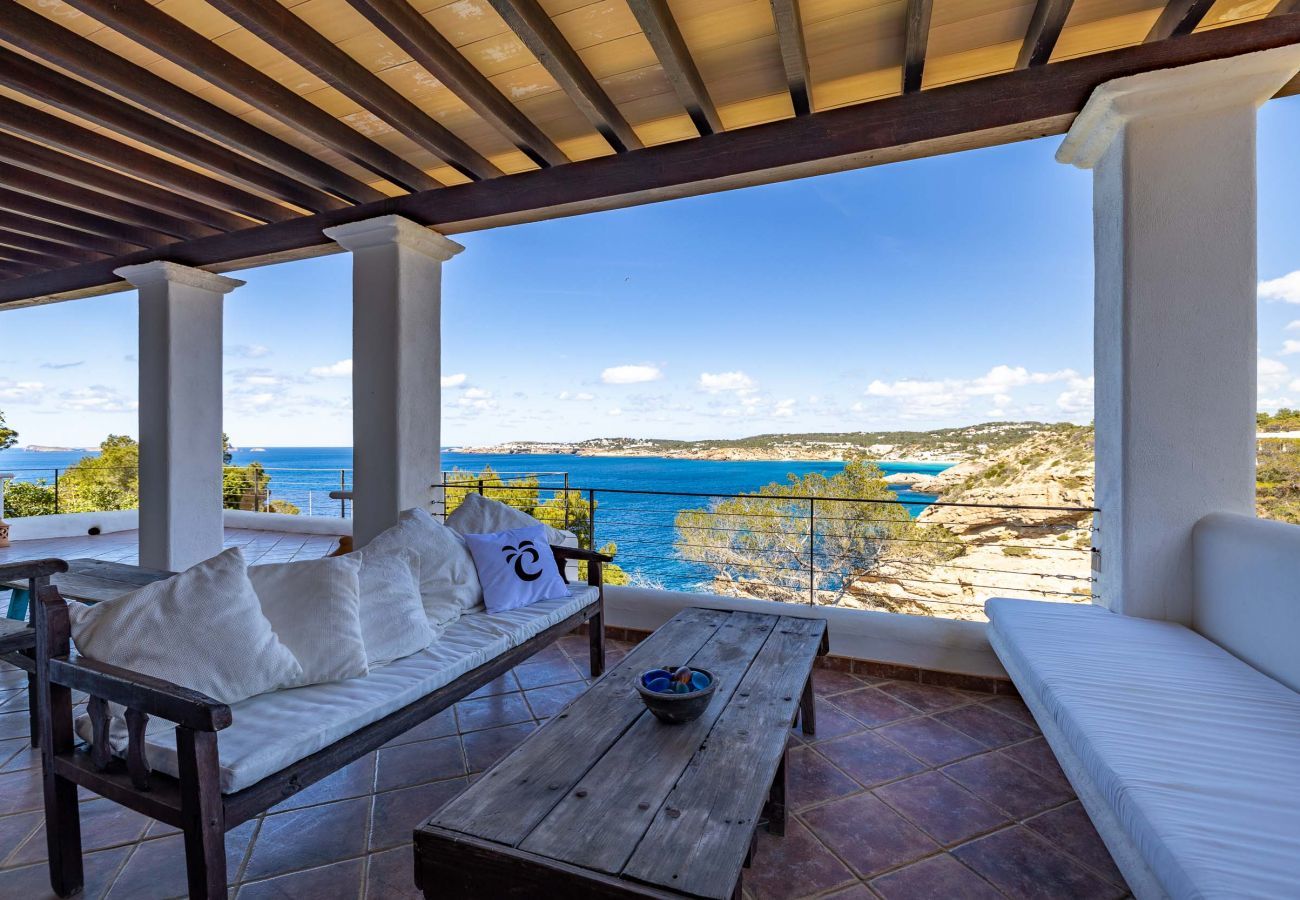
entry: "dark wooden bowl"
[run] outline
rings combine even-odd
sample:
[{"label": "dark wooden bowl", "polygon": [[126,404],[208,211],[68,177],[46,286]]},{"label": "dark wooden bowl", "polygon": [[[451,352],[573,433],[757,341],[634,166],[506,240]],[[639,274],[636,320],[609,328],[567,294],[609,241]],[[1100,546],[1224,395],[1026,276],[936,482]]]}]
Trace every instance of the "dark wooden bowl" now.
[{"label": "dark wooden bowl", "polygon": [[[646,706],[655,717],[668,724],[682,724],[692,721],[700,716],[708,706],[718,681],[711,671],[696,667],[690,667],[695,671],[706,675],[710,681],[709,685],[702,690],[680,694],[669,694],[652,691],[642,683],[642,674],[636,675],[635,686]],[[677,667],[661,667],[671,671]]]}]

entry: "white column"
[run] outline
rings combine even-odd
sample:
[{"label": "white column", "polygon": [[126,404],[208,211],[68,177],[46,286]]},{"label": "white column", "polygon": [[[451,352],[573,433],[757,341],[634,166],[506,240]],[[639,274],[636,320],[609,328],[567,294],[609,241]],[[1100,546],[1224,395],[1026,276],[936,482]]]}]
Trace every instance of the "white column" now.
[{"label": "white column", "polygon": [[1056,159],[1094,172],[1096,460],[1100,602],[1125,614],[1187,623],[1191,614],[1191,530],[1196,521],[1213,510],[1253,514],[1255,506],[1256,320],[1256,109],[1300,69],[1300,48],[1296,46],[1117,79],[1096,89],[1065,139]]},{"label": "white column", "polygon": [[181,571],[220,552],[223,545],[222,505],[222,342],[223,296],[245,282],[169,262],[160,261],[120,268],[114,272],[139,289],[139,488],[140,492],[139,547],[141,565]]},{"label": "white column", "polygon": [[353,255],[353,383],[354,477],[353,527],[355,546],[360,547],[395,521],[400,510],[415,507],[429,508],[440,469],[441,365],[441,264],[464,248],[445,237],[400,216],[386,216],[326,229],[325,234]]}]

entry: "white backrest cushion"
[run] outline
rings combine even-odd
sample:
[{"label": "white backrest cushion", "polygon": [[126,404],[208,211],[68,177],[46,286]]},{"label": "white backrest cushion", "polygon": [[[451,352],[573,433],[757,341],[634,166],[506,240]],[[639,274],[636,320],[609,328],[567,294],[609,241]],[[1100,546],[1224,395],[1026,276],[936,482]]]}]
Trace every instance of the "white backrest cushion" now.
[{"label": "white backrest cushion", "polygon": [[302,667],[302,675],[282,687],[295,687],[340,680],[367,675],[368,668],[359,615],[361,559],[344,556],[247,567],[247,574],[257,594],[263,612],[279,640],[291,651]]},{"label": "white backrest cushion", "polygon": [[475,493],[469,493],[446,519],[446,526],[462,535],[495,533],[519,528],[539,526],[545,530],[547,543],[563,546],[577,546],[577,537],[570,532],[557,529],[514,507]]},{"label": "white backrest cushion", "polygon": [[430,645],[440,633],[430,626],[421,598],[420,583],[421,558],[415,551],[403,546],[376,546],[373,542],[364,549],[346,555],[360,562],[359,580],[360,592],[359,615],[362,634],[369,666],[373,668],[413,654]]},{"label": "white backrest cushion", "polygon": [[1272,678],[1300,692],[1300,526],[1235,514],[1215,513],[1200,520],[1193,530],[1193,629]]},{"label": "white backrest cushion", "polygon": [[419,558],[420,595],[429,624],[436,629],[455,621],[464,611],[482,603],[482,591],[473,562],[461,536],[436,520],[426,511],[418,508],[402,512],[397,523],[374,538],[364,549],[389,554],[403,548],[414,550]]},{"label": "white backrest cushion", "polygon": [[521,607],[543,600],[569,596],[569,589],[560,574],[549,546],[545,529],[539,525],[488,534],[470,534],[465,536],[483,587],[487,611],[494,614]]},{"label": "white backrest cushion", "polygon": [[247,574],[244,558],[239,548],[232,548],[175,576],[94,606],[70,602],[72,636],[78,652],[86,657],[166,680],[229,704],[273,690],[302,676],[302,668],[294,656],[277,638]]}]

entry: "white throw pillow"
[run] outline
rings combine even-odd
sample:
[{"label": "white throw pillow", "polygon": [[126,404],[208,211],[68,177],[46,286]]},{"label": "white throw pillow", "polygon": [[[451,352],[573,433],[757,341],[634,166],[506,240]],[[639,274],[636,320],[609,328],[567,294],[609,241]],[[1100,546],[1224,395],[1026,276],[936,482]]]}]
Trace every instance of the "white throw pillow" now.
[{"label": "white throw pillow", "polygon": [[250,566],[247,573],[260,601],[262,611],[279,640],[291,651],[302,667],[302,675],[281,687],[295,687],[342,680],[367,675],[367,658],[359,616],[359,583],[360,559],[344,557]]},{"label": "white throw pillow", "polygon": [[577,546],[577,541],[573,533],[555,528],[512,506],[474,493],[469,493],[446,519],[446,526],[464,535],[496,533],[519,528],[540,526],[545,530],[547,543],[564,546]]},{"label": "white throw pillow", "polygon": [[430,645],[439,634],[430,626],[421,599],[419,574],[421,563],[418,552],[406,547],[376,548],[373,542],[364,549],[346,556],[360,561],[359,583],[360,589],[359,618],[368,664],[372,668],[415,653]]},{"label": "white throw pillow", "polygon": [[420,596],[430,625],[439,629],[456,620],[462,612],[482,603],[482,592],[473,561],[460,535],[438,522],[425,510],[416,508],[401,512],[398,523],[376,536],[364,549],[388,554],[403,548],[413,549],[419,557]]},{"label": "white throw pillow", "polygon": [[541,525],[488,534],[470,534],[465,537],[483,586],[485,603],[490,613],[504,612],[542,600],[570,596],[570,592],[560,573],[548,544],[546,531]]},{"label": "white throw pillow", "polygon": [[69,604],[73,640],[80,655],[146,675],[150,675],[202,693],[228,705],[273,690],[302,676],[302,667],[275,634],[248,576],[242,551],[234,547],[175,576],[94,606],[74,602]]}]

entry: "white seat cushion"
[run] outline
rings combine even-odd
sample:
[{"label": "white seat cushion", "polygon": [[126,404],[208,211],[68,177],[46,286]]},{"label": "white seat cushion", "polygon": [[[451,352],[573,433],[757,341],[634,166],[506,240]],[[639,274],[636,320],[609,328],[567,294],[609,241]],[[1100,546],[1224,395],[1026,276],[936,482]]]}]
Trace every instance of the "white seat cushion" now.
[{"label": "white seat cushion", "polygon": [[[595,600],[596,589],[574,585],[572,597],[544,601],[500,614],[468,613],[449,626],[438,641],[415,654],[371,670],[365,677],[274,692],[232,706],[233,724],[218,735],[222,793],[237,792],[413,702],[573,614]],[[153,768],[173,776],[177,775],[174,726],[155,720],[150,723],[146,743],[149,763]],[[82,716],[76,726],[83,739],[89,739],[88,721]],[[114,749],[122,750],[125,734],[113,734]]]},{"label": "white seat cushion", "polygon": [[994,642],[1010,668],[1018,672],[1017,687],[1049,714],[1165,891],[1175,898],[1300,897],[1300,696],[1182,625],[1116,615],[1094,606],[994,599],[985,603]]}]

